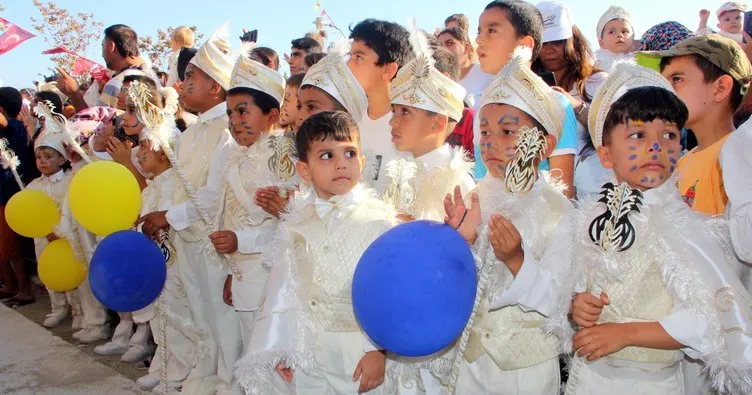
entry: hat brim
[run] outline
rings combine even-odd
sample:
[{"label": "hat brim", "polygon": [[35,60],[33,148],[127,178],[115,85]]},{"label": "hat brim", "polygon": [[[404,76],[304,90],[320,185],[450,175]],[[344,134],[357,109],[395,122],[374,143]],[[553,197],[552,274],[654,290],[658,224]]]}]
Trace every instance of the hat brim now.
[{"label": "hat brim", "polygon": [[684,50],[675,47],[668,50],[660,51],[642,51],[635,54],[636,63],[640,65],[660,72],[660,64],[663,58],[683,56],[694,54],[691,50]]}]

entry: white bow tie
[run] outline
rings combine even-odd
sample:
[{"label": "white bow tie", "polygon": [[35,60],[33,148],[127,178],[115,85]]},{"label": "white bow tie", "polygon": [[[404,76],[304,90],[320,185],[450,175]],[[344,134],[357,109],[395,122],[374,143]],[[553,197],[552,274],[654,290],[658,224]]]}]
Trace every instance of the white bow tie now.
[{"label": "white bow tie", "polygon": [[328,200],[325,200],[317,197],[315,201],[315,208],[318,215],[321,219],[326,219],[329,217],[338,219],[342,217],[343,214],[351,211],[355,208],[355,203],[350,196],[334,196]]}]

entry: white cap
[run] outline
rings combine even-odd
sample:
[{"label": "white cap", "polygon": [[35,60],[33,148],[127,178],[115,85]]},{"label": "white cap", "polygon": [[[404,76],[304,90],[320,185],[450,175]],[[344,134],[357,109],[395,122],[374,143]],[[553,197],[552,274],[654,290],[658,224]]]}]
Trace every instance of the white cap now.
[{"label": "white cap", "polygon": [[247,88],[256,90],[267,94],[276,100],[281,104],[284,96],[285,80],[283,76],[276,71],[248,57],[250,45],[244,45],[242,52],[237,61],[231,75],[231,88]]},{"label": "white cap", "polygon": [[231,45],[228,39],[228,23],[226,23],[215,31],[212,35],[198,50],[190,62],[206,73],[224,89],[229,91],[230,87],[230,77],[234,65],[234,61],[231,52]]},{"label": "white cap", "polygon": [[632,34],[634,35],[634,29],[631,16],[627,10],[621,7],[617,6],[612,6],[602,15],[597,24],[597,38],[600,39],[602,38],[605,27],[610,21],[619,19],[627,22],[632,30]]},{"label": "white cap", "polygon": [[747,8],[746,4],[739,2],[726,2],[718,9],[716,14],[718,19],[724,13],[730,11],[737,11],[746,12]]},{"label": "white cap", "polygon": [[562,4],[555,2],[541,2],[536,6],[542,15],[544,24],[543,37],[543,43],[568,39],[573,36],[572,29],[574,25],[574,20],[568,7]]}]

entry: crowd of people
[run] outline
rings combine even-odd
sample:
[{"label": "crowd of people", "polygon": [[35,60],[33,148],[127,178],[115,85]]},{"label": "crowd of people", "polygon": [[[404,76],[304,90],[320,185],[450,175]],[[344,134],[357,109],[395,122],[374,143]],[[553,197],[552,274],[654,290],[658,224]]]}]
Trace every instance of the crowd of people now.
[{"label": "crowd of people", "polygon": [[[657,24],[638,39],[628,9],[611,5],[597,23],[598,50],[593,50],[564,3],[494,0],[481,12],[474,42],[465,15],[451,15],[436,33],[371,18],[353,25],[348,40],[330,42],[318,31],[293,40],[286,60],[292,76],[282,77],[279,54],[244,33],[240,50],[232,48],[227,25],[219,28],[197,49],[188,26],[173,31],[168,71],[155,71],[139,53],[137,32],[123,24],[105,28],[101,51],[108,73],[96,73],[84,87],[64,70],[33,89],[0,88],[0,135],[19,160],[17,181],[10,163],[4,163],[0,187],[0,295],[11,308],[35,302],[32,262],[50,242],[64,237],[87,266],[101,238],[85,230],[70,213],[66,195],[72,177],[90,161],[114,161],[128,168],[142,189],[142,215],[134,226],[161,247],[169,271],[162,295],[149,307],[133,312],[112,312],[100,303],[85,281],[74,292],[49,292],[51,309],[43,324],[50,329],[72,319],[75,339],[101,355],[120,355],[123,362],[144,364],[150,370],[136,383],[156,393],[215,394],[441,394],[592,394],[667,394],[752,393],[752,279],[748,262],[752,262],[752,127],[749,123],[752,39],[743,29],[744,3],[726,2],[717,12],[719,32],[708,28],[709,11],[702,9],[697,32],[673,21]],[[439,353],[417,359],[394,355],[369,338],[354,315],[351,296],[353,273],[364,250],[388,229],[413,220],[435,220],[454,227],[473,251],[479,278],[477,310],[460,340]],[[32,242],[14,233],[5,219],[5,204],[23,186],[49,194],[62,212],[56,232]],[[75,133],[75,144],[65,139],[60,130]]]}]

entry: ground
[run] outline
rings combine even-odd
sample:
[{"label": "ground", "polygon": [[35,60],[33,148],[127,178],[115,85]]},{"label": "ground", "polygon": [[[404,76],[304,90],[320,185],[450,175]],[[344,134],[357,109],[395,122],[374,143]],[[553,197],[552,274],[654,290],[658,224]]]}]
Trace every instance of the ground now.
[{"label": "ground", "polygon": [[135,380],[147,372],[143,370],[137,370],[134,364],[121,363],[118,357],[101,357],[93,353],[93,347],[105,341],[92,345],[79,345],[72,337],[70,318],[56,328],[49,330],[41,326],[49,309],[49,296],[38,296],[36,303],[11,310],[0,303],[0,394],[9,395],[33,394],[38,395],[97,394],[118,395],[143,394],[136,385]]}]

